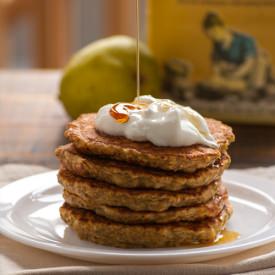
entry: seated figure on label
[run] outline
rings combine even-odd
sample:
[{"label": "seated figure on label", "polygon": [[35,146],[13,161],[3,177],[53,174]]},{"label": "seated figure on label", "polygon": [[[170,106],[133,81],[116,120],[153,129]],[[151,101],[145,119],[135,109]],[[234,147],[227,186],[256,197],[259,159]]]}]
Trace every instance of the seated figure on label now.
[{"label": "seated figure on label", "polygon": [[224,22],[218,14],[211,12],[209,12],[205,17],[203,21],[203,28],[206,34],[212,40],[212,53],[211,57],[213,66],[213,73],[210,79],[204,83],[205,87],[223,92],[229,91],[234,92],[243,93],[249,90],[263,90],[267,83],[271,73],[271,65],[267,54],[257,46],[257,44],[254,38],[248,35],[231,29],[226,26]]}]

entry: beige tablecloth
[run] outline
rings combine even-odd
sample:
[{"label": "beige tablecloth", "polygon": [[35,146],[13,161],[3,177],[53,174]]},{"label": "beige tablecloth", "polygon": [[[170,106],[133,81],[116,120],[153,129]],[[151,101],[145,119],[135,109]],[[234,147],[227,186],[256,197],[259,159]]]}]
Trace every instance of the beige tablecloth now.
[{"label": "beige tablecloth", "polygon": [[[146,266],[128,266],[100,265],[72,259],[26,246],[8,239],[0,235],[0,275],[13,274],[42,274],[46,275],[59,274],[96,274],[129,275],[127,274],[140,275],[151,275],[155,274],[160,275],[222,275],[226,274],[267,275],[275,274],[275,243],[271,244],[232,256],[199,264],[160,265]],[[47,168],[37,166],[15,165],[5,165],[0,167],[0,187],[8,183],[19,178],[41,172],[47,171]],[[274,167],[249,169],[245,171],[258,176],[261,175],[274,181],[274,189],[275,187],[275,165]]]}]

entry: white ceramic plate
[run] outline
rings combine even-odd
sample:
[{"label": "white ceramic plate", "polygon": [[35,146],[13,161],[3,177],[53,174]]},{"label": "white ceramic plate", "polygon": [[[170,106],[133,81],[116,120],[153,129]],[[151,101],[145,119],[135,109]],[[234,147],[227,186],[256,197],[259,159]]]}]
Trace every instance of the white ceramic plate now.
[{"label": "white ceramic plate", "polygon": [[0,232],[8,237],[27,245],[75,258],[101,263],[124,264],[183,263],[197,262],[226,256],[268,243],[275,240],[275,192],[274,183],[264,179],[250,176],[244,173],[229,171],[225,173],[223,179],[230,192],[230,198],[234,208],[234,213],[228,225],[228,229],[239,232],[240,238],[230,243],[205,247],[189,247],[162,249],[121,249],[96,245],[79,239],[75,233],[60,219],[58,209],[62,202],[61,189],[56,180],[56,171],[25,178],[10,184],[0,190]]}]

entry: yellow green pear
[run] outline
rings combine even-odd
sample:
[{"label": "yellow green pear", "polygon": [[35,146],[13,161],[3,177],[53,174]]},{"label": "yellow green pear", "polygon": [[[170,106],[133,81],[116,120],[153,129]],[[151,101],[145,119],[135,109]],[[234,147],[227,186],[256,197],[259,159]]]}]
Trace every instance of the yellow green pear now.
[{"label": "yellow green pear", "polygon": [[[73,118],[78,117],[81,113],[96,112],[103,105],[108,103],[123,102],[129,102],[133,100],[136,95],[136,40],[130,37],[124,36],[113,36],[108,38],[102,39],[90,44],[75,54],[65,68],[60,85],[60,92],[59,97],[69,115]],[[148,94],[158,97],[160,90],[160,78],[158,65],[152,54],[144,44],[140,42],[140,51],[141,93]]]}]

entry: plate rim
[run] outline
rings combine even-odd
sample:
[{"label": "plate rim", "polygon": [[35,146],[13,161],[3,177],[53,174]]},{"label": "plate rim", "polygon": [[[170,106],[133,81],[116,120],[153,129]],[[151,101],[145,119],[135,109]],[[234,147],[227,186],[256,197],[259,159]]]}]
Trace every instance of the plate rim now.
[{"label": "plate rim", "polygon": [[[95,247],[87,248],[79,246],[73,246],[66,244],[64,246],[48,243],[45,241],[28,239],[28,234],[24,236],[13,231],[4,228],[0,222],[0,231],[4,236],[29,246],[63,255],[70,256],[74,258],[78,258],[81,256],[87,257],[88,256],[98,257],[103,256],[113,257],[117,259],[127,256],[132,258],[151,258],[158,257],[159,260],[163,258],[184,257],[191,257],[199,253],[197,249],[189,250],[182,248],[171,248],[149,249],[142,249],[138,252],[131,253],[131,249],[117,249],[120,251],[108,251],[109,248],[116,249],[112,247],[106,247],[107,251],[103,248],[98,249]],[[266,237],[235,245],[227,245],[229,244],[220,245],[216,247],[212,246],[210,250],[204,251],[203,250],[204,256],[210,256],[218,252],[225,256],[231,254],[238,253],[248,249],[258,247],[266,244],[275,241],[275,227],[271,227],[265,232],[273,231],[273,233]],[[233,174],[238,175],[242,175],[242,177],[248,177],[256,181],[259,180],[263,181],[270,186],[273,184],[271,180],[253,175],[246,175],[245,171],[234,171],[227,170],[223,178],[225,182],[234,182],[234,180],[230,178],[230,174],[234,176]],[[12,185],[23,184],[19,182],[28,180],[31,178],[56,175],[57,170],[54,170],[30,176],[17,180],[0,188],[0,195],[7,188],[11,188]],[[236,181],[238,183],[247,186],[249,185],[247,183]],[[262,192],[262,188],[258,188],[252,185],[252,187]],[[9,223],[9,225],[13,227],[13,229],[18,228],[13,224]],[[5,220],[5,217],[0,217],[0,219]],[[36,191],[32,187],[32,191]],[[74,253],[78,253],[78,257]],[[47,188],[44,183],[44,187]],[[42,185],[38,185],[38,188]]]}]

